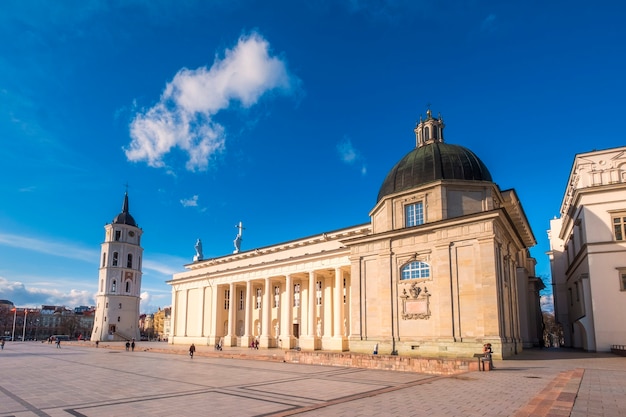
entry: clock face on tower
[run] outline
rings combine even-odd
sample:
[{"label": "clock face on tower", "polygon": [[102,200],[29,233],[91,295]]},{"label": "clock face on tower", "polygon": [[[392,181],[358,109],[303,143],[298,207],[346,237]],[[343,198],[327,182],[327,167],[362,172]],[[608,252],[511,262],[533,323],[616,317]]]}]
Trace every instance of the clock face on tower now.
[{"label": "clock face on tower", "polygon": [[134,237],[135,233],[133,231],[129,231],[129,235],[130,237]]}]

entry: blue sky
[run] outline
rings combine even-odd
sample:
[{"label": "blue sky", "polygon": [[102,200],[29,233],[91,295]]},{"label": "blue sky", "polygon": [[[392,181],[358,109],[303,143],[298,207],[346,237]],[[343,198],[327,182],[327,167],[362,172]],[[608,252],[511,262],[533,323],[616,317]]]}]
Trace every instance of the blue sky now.
[{"label": "blue sky", "polygon": [[165,282],[192,260],[196,238],[202,238],[205,258],[231,254],[239,220],[244,224],[242,251],[367,222],[381,184],[391,167],[416,145],[412,128],[429,106],[446,120],[446,142],[468,147],[484,161],[500,189],[516,188],[539,244],[531,250],[538,262],[537,275],[549,278],[547,234],[550,219],[557,215],[575,153],[625,145],[626,6],[621,1],[383,1],[167,1],[163,0],[67,1],[4,0],[0,18],[0,297],[23,307],[45,304],[92,305],[97,282],[99,253],[105,226],[120,212],[127,183],[131,213],[144,231],[143,313],[171,304],[170,288]]}]

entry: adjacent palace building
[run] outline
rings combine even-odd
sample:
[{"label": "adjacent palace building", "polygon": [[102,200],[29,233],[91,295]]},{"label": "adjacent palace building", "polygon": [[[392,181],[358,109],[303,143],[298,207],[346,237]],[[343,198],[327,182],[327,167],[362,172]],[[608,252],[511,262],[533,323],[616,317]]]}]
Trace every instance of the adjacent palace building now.
[{"label": "adjacent palace building", "polygon": [[376,204],[370,211],[371,222],[211,259],[199,258],[167,282],[172,286],[172,325],[169,343],[235,346],[248,346],[257,340],[260,348],[272,348],[372,353],[377,346],[379,353],[436,357],[470,357],[481,350],[484,343],[491,343],[497,358],[510,357],[526,347],[538,345],[542,339],[539,293],[544,284],[534,276],[535,261],[528,253],[536,241],[515,190],[500,190],[482,161],[465,147],[444,143],[444,119],[432,116],[430,110],[415,128],[416,146],[391,169],[381,185]]},{"label": "adjacent palace building", "polygon": [[626,345],[626,327],[620,318],[626,316],[626,146],[604,150],[576,154],[563,198],[559,217],[551,221],[549,230],[551,271],[554,288],[555,319],[563,326],[563,346],[581,348],[588,351],[610,351],[612,345]]}]

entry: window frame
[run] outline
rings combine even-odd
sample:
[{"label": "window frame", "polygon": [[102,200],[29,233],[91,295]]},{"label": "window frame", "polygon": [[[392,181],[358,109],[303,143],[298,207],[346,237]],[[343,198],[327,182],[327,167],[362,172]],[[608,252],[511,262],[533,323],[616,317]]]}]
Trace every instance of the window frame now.
[{"label": "window frame", "polygon": [[619,282],[620,287],[620,291],[625,292],[626,292],[626,267],[618,267],[620,268],[615,268],[617,269]]},{"label": "window frame", "polygon": [[424,201],[418,201],[404,205],[404,213],[405,227],[412,227],[422,225],[425,223]]},{"label": "window frame", "polygon": [[[421,260],[414,260],[403,265],[400,269],[400,280],[402,281],[414,279],[420,279],[424,280],[428,279],[432,279],[431,267],[428,263]],[[418,276],[412,276],[416,271]],[[405,276],[405,272],[408,273],[409,276]]]},{"label": "window frame", "polygon": [[622,211],[623,212],[619,212],[611,213],[611,223],[613,236],[613,240],[621,242],[626,241],[626,212]]}]

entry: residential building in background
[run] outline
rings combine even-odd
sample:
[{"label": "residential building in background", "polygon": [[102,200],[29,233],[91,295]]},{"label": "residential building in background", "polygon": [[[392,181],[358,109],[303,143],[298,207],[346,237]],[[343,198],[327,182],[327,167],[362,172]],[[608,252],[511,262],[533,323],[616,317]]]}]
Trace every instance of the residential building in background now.
[{"label": "residential building in background", "polygon": [[550,260],[554,298],[555,318],[563,327],[563,346],[581,348],[589,351],[609,351],[612,344],[626,345],[626,328],[620,319],[626,315],[626,146],[604,150],[577,154],[569,176],[560,210],[560,217],[551,220],[549,233],[550,247],[548,254]]},{"label": "residential building in background", "polygon": [[501,190],[482,161],[465,147],[444,143],[444,119],[432,116],[430,110],[414,129],[416,146],[391,169],[382,183],[376,202],[369,214],[371,222],[259,248],[241,251],[235,241],[236,252],[221,257],[195,260],[168,282],[172,287],[172,320],[169,343],[178,344],[245,346],[258,341],[260,347],[299,348],[307,350],[344,351],[426,356],[469,357],[481,351],[484,343],[492,343],[495,358],[511,357],[527,346],[538,346],[542,340],[539,294],[542,284],[535,276],[535,261],[528,253],[536,241],[515,190]]},{"label": "residential building in background", "polygon": [[122,210],[111,223],[105,226],[105,239],[101,246],[101,256],[99,273],[98,290],[96,296],[96,309],[93,329],[91,336],[91,341],[118,341],[134,339],[140,340],[139,314],[142,271],[142,260],[143,250],[141,243],[142,229],[140,229],[129,211],[128,193],[125,193]]},{"label": "residential building in background", "polygon": [[54,335],[64,335],[71,339],[85,339],[90,333],[93,326],[93,319],[94,307],[80,307],[73,310],[62,306],[43,305],[39,308],[26,308],[14,307],[8,308],[8,305],[0,303],[0,335],[10,340],[42,340]]}]

